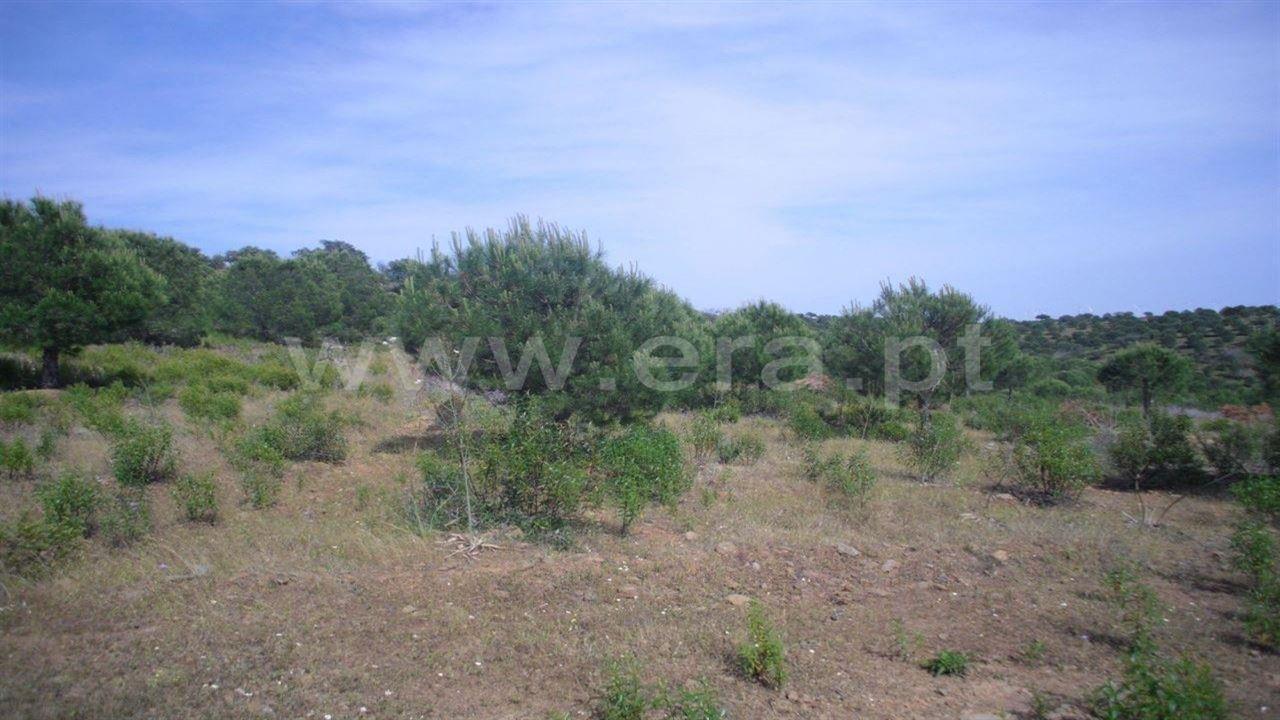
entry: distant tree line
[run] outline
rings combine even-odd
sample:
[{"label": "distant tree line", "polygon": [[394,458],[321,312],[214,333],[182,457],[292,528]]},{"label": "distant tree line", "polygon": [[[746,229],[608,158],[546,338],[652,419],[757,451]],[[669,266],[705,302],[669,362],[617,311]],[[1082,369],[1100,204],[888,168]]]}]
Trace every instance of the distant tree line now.
[{"label": "distant tree line", "polygon": [[[37,197],[28,202],[0,201],[0,340],[10,347],[39,353],[43,385],[59,384],[59,359],[85,345],[129,340],[191,347],[213,332],[277,343],[291,337],[307,343],[396,335],[410,351],[439,350],[472,360],[468,382],[478,388],[544,395],[553,414],[616,419],[649,414],[668,404],[750,404],[758,398],[766,377],[793,384],[812,374],[815,356],[831,381],[850,391],[878,396],[894,371],[910,385],[940,369],[937,381],[909,392],[926,423],[932,407],[973,390],[974,382],[1008,393],[1019,390],[1049,398],[1090,397],[1112,390],[1149,405],[1154,400],[1206,403],[1275,400],[1280,385],[1276,307],[1243,307],[1150,315],[1071,316],[1016,322],[999,319],[970,296],[951,287],[931,288],[920,280],[885,286],[870,306],[852,305],[836,316],[797,314],[762,300],[719,315],[705,314],[635,270],[610,266],[584,235],[517,217],[506,229],[457,234],[446,248],[374,268],[365,254],[346,242],[327,240],[286,257],[252,246],[210,257],[169,237],[91,226],[78,203]],[[621,369],[640,351],[659,360],[650,370],[663,383],[696,373],[699,383],[661,393]],[[927,338],[946,353],[937,365],[926,343],[897,348],[888,344],[907,337]],[[571,338],[582,338],[561,378],[555,371]],[[657,337],[680,338],[684,347],[645,344]],[[965,345],[974,327],[980,330],[981,345]],[[447,348],[424,347],[432,337],[445,340]],[[1136,345],[1138,356],[1110,368]],[[967,364],[981,353],[975,376]],[[484,339],[468,348],[467,337]]]}]

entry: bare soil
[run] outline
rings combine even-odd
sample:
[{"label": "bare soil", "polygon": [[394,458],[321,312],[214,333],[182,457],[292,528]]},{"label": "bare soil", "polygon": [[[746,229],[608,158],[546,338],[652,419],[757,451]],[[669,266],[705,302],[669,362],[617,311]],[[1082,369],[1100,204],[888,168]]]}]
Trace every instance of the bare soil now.
[{"label": "bare soil", "polygon": [[[1242,585],[1225,560],[1234,506],[1214,497],[1187,498],[1158,529],[1139,527],[1124,517],[1138,506],[1131,493],[1091,489],[1075,505],[1041,509],[994,495],[970,460],[950,482],[925,486],[906,477],[890,444],[833,439],[830,446],[868,446],[881,480],[866,509],[848,508],[799,475],[799,447],[769,420],[744,419],[768,439],[768,453],[754,465],[699,464],[694,488],[675,509],[650,509],[628,537],[620,537],[609,513],[591,516],[565,550],[498,533],[475,557],[459,554],[445,536],[421,537],[407,531],[397,517],[398,500],[415,477],[411,454],[424,425],[399,406],[344,395],[342,402],[363,419],[344,465],[299,464],[292,467],[278,506],[264,511],[246,508],[212,432],[187,425],[172,402],[160,411],[179,424],[184,466],[218,472],[222,517],[214,526],[182,522],[165,487],[151,487],[157,528],[145,543],[123,551],[89,543],[82,557],[39,583],[6,577],[0,600],[0,716],[27,718],[544,718],[554,712],[590,717],[610,658],[633,655],[649,680],[677,687],[704,678],[718,693],[731,718],[962,718],[977,714],[1031,718],[1035,696],[1059,718],[1081,717],[1094,688],[1117,675],[1125,641],[1114,610],[1100,596],[1099,577],[1117,559],[1138,563],[1167,608],[1158,638],[1168,653],[1191,653],[1213,664],[1240,718],[1274,718],[1280,705],[1280,660],[1241,637]],[[740,676],[731,657],[745,630],[745,609],[726,600],[733,593],[760,599],[784,637],[791,677],[784,690],[769,690]],[[62,441],[56,463],[109,475],[105,441],[81,428]],[[933,677],[918,665],[942,649],[961,650],[974,658],[966,677]],[[31,482],[0,483],[1,516],[33,505]]]}]

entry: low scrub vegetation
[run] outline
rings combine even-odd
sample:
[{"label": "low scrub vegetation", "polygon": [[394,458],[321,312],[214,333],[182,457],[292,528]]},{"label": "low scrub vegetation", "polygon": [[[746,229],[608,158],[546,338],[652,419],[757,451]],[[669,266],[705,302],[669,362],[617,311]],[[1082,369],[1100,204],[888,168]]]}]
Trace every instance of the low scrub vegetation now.
[{"label": "low scrub vegetation", "polygon": [[652,685],[642,682],[637,664],[633,658],[612,661],[607,672],[606,682],[595,715],[602,720],[645,720],[649,718],[668,720],[723,720],[726,714],[713,690],[704,683],[691,684],[674,691],[663,684]]},{"label": "low scrub vegetation", "polygon": [[211,472],[183,475],[174,482],[172,492],[175,503],[187,521],[214,523],[218,518],[217,488]]},{"label": "low scrub vegetation", "polygon": [[957,418],[949,413],[933,412],[927,422],[920,422],[903,443],[900,454],[904,463],[917,478],[925,482],[931,482],[945,477],[956,467],[967,444]]},{"label": "low scrub vegetation", "polygon": [[965,653],[953,650],[943,650],[934,657],[925,662],[923,667],[935,676],[963,676],[967,674],[970,661],[969,656]]},{"label": "low scrub vegetation", "polygon": [[177,473],[177,457],[173,442],[173,428],[162,422],[146,423],[132,420],[123,425],[113,444],[112,453],[112,466],[117,481],[123,486],[140,486],[172,479]]},{"label": "low scrub vegetation", "polygon": [[1138,580],[1132,568],[1120,567],[1109,572],[1104,579],[1106,594],[1119,612],[1129,637],[1129,645],[1123,664],[1123,678],[1106,684],[1095,692],[1094,709],[1095,716],[1108,720],[1226,720],[1230,715],[1221,685],[1208,666],[1189,657],[1171,659],[1161,653],[1154,634],[1161,607],[1153,591]]},{"label": "low scrub vegetation", "polygon": [[784,647],[780,636],[766,615],[764,606],[758,601],[753,599],[748,607],[746,640],[739,645],[737,653],[739,667],[746,676],[755,680],[768,687],[779,688],[783,686],[788,676]]}]

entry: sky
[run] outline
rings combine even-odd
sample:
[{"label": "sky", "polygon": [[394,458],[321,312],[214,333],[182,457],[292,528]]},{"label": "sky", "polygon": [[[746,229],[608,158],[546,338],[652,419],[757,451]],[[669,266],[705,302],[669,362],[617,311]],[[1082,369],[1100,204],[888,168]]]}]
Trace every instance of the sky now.
[{"label": "sky", "polygon": [[252,245],[287,253],[325,238],[350,242],[379,262],[407,257],[465,227],[501,227],[518,212],[585,232],[618,265],[635,266],[703,309],[727,309],[764,297],[798,312],[832,313],[873,299],[881,283],[917,276],[964,290],[1006,317],[1280,303],[1280,3],[594,3],[578,4],[134,3],[0,3],[0,196],[23,200],[37,193],[82,201],[91,222],[167,234],[211,253]]}]

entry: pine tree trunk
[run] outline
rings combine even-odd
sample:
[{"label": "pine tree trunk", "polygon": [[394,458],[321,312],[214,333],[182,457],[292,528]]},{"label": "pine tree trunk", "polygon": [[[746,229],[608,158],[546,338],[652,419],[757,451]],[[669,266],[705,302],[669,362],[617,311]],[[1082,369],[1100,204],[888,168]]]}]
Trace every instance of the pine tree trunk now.
[{"label": "pine tree trunk", "polygon": [[60,384],[59,349],[55,347],[47,347],[43,349],[42,358],[41,388],[57,388]]}]

